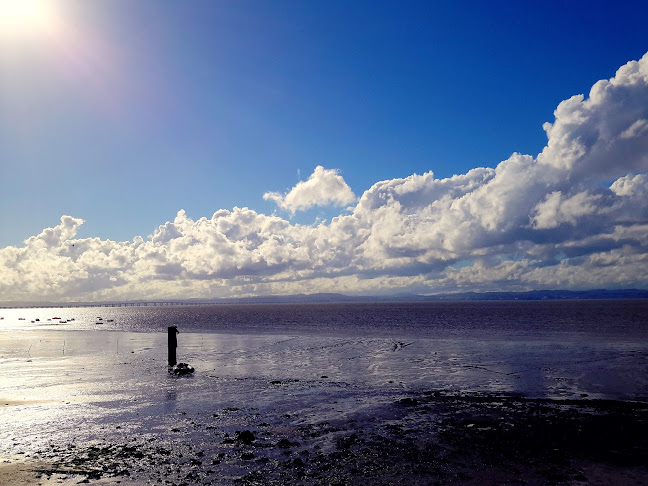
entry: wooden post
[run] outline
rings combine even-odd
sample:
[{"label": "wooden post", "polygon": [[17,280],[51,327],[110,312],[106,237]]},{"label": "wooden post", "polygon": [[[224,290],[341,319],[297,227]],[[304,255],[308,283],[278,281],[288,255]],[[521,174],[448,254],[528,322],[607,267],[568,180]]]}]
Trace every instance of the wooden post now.
[{"label": "wooden post", "polygon": [[173,366],[177,363],[176,359],[177,337],[178,331],[176,326],[168,326],[168,362],[169,366]]}]

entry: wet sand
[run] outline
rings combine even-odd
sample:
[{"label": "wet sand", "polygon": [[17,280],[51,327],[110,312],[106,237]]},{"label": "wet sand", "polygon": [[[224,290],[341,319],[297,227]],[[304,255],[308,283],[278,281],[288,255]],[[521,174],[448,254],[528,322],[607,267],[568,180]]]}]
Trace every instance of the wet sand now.
[{"label": "wet sand", "polygon": [[[17,443],[15,455],[0,467],[0,484],[72,484],[85,483],[110,484],[296,484],[530,484],[608,484],[643,485],[648,477],[648,405],[594,400],[555,401],[506,396],[459,395],[433,391],[397,398],[383,405],[361,407],[341,397],[336,404],[340,408],[335,418],[321,421],[304,409],[290,415],[283,410],[262,413],[255,407],[213,409],[200,412],[179,412],[161,417],[148,417],[141,421],[104,423],[104,433],[93,434],[92,438],[71,436],[25,455]],[[272,384],[276,387],[292,388],[290,384]]]},{"label": "wet sand", "polygon": [[[390,340],[306,339],[293,336],[218,336],[182,335],[179,357],[195,366],[196,374],[177,378],[167,373],[164,335],[88,332],[69,333],[31,332],[4,342],[0,357],[5,371],[0,382],[0,484],[463,484],[467,485],[512,484],[648,484],[648,401],[640,396],[645,390],[643,377],[612,391],[621,397],[601,397],[600,384],[590,379],[603,362],[609,374],[615,363],[620,374],[645,371],[645,351],[632,345],[613,359],[600,349],[600,359],[570,370],[558,357],[544,375],[554,378],[543,394],[523,393],[526,382],[536,391],[540,364],[499,362],[461,352],[445,343],[393,350]],[[438,371],[422,376],[416,364],[433,353]],[[634,384],[637,396],[628,396]]]}]

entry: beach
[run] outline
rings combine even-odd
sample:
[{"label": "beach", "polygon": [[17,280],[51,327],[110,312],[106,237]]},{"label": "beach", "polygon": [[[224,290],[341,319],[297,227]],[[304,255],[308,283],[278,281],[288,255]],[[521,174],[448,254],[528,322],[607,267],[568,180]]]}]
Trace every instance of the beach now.
[{"label": "beach", "polygon": [[167,334],[88,330],[47,330],[4,333],[2,347],[3,376],[0,382],[1,447],[0,484],[489,484],[647,484],[648,351],[642,342],[563,341],[559,344],[545,340],[420,339],[408,341],[372,336],[322,336],[291,334],[180,333],[177,358],[194,366],[195,374],[174,377],[167,372]]},{"label": "beach", "polygon": [[609,484],[646,485],[646,406],[634,403],[587,401],[545,401],[506,396],[458,395],[436,392],[405,396],[387,404],[358,407],[357,400],[335,396],[336,414],[329,420],[312,420],[317,414],[314,409],[261,411],[256,407],[211,408],[200,412],[182,412],[163,417],[147,417],[134,423],[105,421],[103,432],[86,439],[76,435],[71,441],[51,441],[48,448],[1,465],[2,484],[326,484]]},{"label": "beach", "polygon": [[[645,301],[609,301],[605,302],[525,303],[218,306],[151,308],[4,309],[0,339],[0,484],[465,484],[645,484],[647,458],[648,350]],[[195,368],[194,374],[178,376],[168,373],[166,326],[179,326],[177,358]]]}]

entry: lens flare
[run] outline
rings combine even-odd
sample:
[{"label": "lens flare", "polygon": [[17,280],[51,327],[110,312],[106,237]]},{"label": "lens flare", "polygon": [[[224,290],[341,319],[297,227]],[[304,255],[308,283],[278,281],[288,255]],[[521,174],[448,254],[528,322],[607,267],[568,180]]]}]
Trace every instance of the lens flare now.
[{"label": "lens flare", "polygon": [[52,0],[0,0],[0,36],[35,34],[45,33],[52,30],[56,26],[57,20],[55,9],[56,2]]}]

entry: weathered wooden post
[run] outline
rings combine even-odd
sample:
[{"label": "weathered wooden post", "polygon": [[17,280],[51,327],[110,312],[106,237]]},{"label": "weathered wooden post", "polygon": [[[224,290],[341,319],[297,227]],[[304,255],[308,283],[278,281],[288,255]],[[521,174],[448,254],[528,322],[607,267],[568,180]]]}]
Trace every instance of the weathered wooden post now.
[{"label": "weathered wooden post", "polygon": [[177,326],[168,326],[168,362],[169,366],[174,366],[177,362],[176,358],[177,338],[178,331]]}]

